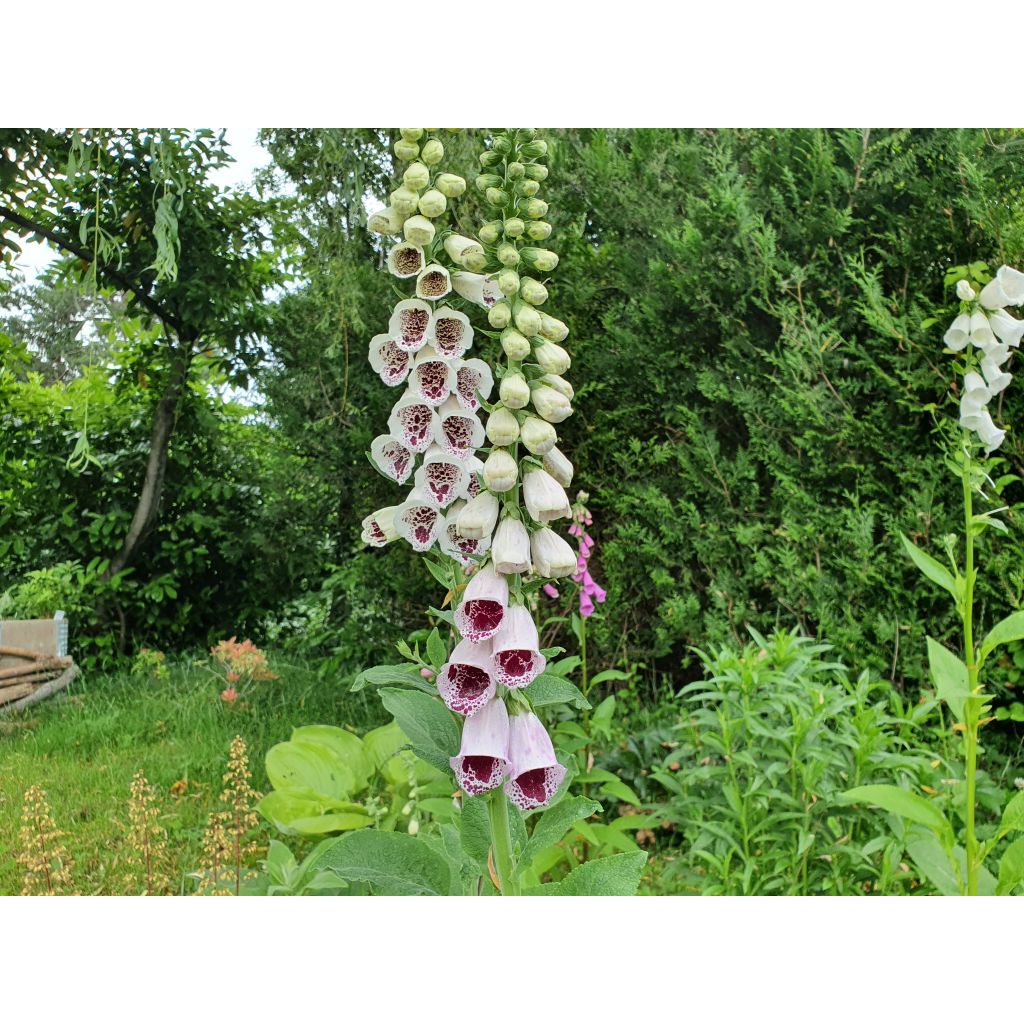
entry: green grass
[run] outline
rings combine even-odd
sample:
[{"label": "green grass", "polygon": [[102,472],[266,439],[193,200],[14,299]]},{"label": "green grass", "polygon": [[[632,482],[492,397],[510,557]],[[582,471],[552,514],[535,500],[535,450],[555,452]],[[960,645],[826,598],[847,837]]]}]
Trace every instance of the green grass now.
[{"label": "green grass", "polygon": [[[21,874],[16,858],[23,792],[35,783],[46,791],[52,814],[74,863],[75,891],[91,894],[123,893],[128,792],[133,775],[142,768],[158,795],[173,866],[172,882],[178,892],[191,893],[196,883],[186,876],[198,866],[202,836],[208,814],[216,806],[231,738],[240,734],[248,744],[254,787],[264,792],[269,788],[262,764],[267,748],[289,737],[294,726],[317,723],[354,726],[361,732],[386,720],[375,694],[350,694],[341,680],[322,679],[308,666],[270,658],[279,680],[258,685],[246,707],[229,707],[218,698],[224,684],[200,663],[181,663],[162,680],[136,675],[82,675],[67,694],[36,706],[17,716],[0,719],[0,895],[21,892]],[[181,781],[187,784],[179,795],[170,788]]]}]

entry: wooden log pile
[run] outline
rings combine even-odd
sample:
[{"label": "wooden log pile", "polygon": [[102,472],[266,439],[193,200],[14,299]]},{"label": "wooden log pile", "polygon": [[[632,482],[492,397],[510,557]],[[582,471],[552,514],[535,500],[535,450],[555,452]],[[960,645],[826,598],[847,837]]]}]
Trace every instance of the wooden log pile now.
[{"label": "wooden log pile", "polygon": [[15,663],[0,667],[0,712],[28,706],[64,688],[78,672],[71,657],[44,653],[21,647],[0,645],[0,657],[6,662],[13,659]]}]

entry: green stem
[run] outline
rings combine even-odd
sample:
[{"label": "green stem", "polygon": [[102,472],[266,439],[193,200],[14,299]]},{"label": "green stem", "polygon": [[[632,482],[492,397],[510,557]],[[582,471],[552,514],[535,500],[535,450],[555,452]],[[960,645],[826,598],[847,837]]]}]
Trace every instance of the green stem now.
[{"label": "green stem", "polygon": [[491,834],[491,848],[493,852],[496,872],[499,880],[501,894],[505,896],[520,895],[518,880],[514,873],[512,859],[512,845],[508,811],[508,801],[503,789],[499,787],[491,792],[488,798],[488,806]]},{"label": "green stem", "polygon": [[[965,449],[962,476],[965,517],[965,587],[961,613],[964,633],[964,650],[968,676],[968,689],[973,698],[979,686],[978,677],[979,671],[976,659],[973,638],[974,541],[970,451]],[[975,831],[977,755],[978,745],[978,714],[976,702],[970,698],[965,702],[964,729],[966,796],[966,853],[967,895],[978,895],[978,844]]]}]

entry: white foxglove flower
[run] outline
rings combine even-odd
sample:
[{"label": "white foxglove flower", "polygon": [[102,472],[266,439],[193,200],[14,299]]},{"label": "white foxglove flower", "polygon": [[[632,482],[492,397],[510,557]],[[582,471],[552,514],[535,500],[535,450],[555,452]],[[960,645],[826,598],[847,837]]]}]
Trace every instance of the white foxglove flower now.
[{"label": "white foxglove flower", "polygon": [[963,301],[973,301],[976,297],[976,293],[967,280],[963,279],[957,282],[956,289],[956,293],[959,299]]},{"label": "white foxglove flower", "polygon": [[452,261],[461,265],[468,254],[475,252],[483,253],[483,248],[480,243],[475,240],[459,234],[449,234],[444,241],[445,250]]},{"label": "white foxglove flower", "polygon": [[525,420],[520,431],[522,442],[531,454],[543,456],[553,449],[557,441],[557,434],[554,427],[549,423],[531,415]]},{"label": "white foxglove flower", "polygon": [[990,327],[998,339],[1005,345],[1012,347],[1018,347],[1024,334],[1024,321],[1010,316],[1004,310],[1000,309],[994,312],[989,319]]},{"label": "white foxglove flower", "polygon": [[992,397],[1004,390],[1012,380],[1012,375],[1001,371],[999,362],[986,356],[981,362],[981,369]]},{"label": "white foxglove flower", "polygon": [[984,404],[970,398],[965,395],[961,398],[959,424],[963,428],[971,430],[977,430],[982,421],[982,414],[986,411]]},{"label": "white foxglove flower", "polygon": [[525,526],[520,520],[507,516],[500,523],[494,535],[491,550],[491,557],[496,572],[503,575],[530,572],[530,538]]},{"label": "white foxglove flower", "polygon": [[555,479],[565,487],[571,486],[574,472],[573,465],[557,447],[553,447],[542,457],[543,468]]},{"label": "white foxglove flower", "polygon": [[953,321],[950,327],[945,334],[943,339],[946,346],[953,351],[960,351],[967,347],[970,336],[970,316],[966,314],[960,314]]},{"label": "white foxglove flower", "polygon": [[423,251],[420,246],[406,242],[402,242],[392,248],[388,254],[387,263],[389,271],[396,277],[404,279],[418,275],[425,265],[425,259]]},{"label": "white foxglove flower", "polygon": [[412,357],[410,353],[401,349],[389,335],[382,334],[374,337],[370,343],[368,357],[372,368],[388,386],[396,386],[402,384],[408,376],[412,365]]},{"label": "white foxglove flower", "polygon": [[562,394],[570,401],[574,398],[574,390],[571,384],[561,376],[552,374],[545,374],[539,381]]},{"label": "white foxglove flower", "polygon": [[503,330],[508,327],[512,319],[512,307],[507,301],[503,300],[497,302],[488,309],[488,322],[490,326],[497,330]]},{"label": "white foxglove flower", "polygon": [[977,430],[982,421],[981,416],[985,411],[985,406],[992,397],[992,393],[982,377],[977,373],[972,371],[965,374],[962,397],[960,404],[960,425],[966,429]]},{"label": "white foxglove flower", "polygon": [[446,306],[435,311],[433,318],[433,345],[440,356],[447,360],[454,360],[462,357],[472,345],[474,332],[467,316]]},{"label": "white foxglove flower", "polygon": [[434,439],[446,453],[465,460],[484,443],[485,429],[475,415],[463,409],[453,394],[439,409],[436,420]]},{"label": "white foxglove flower", "polygon": [[559,375],[563,374],[571,367],[571,360],[565,349],[554,343],[546,341],[534,346],[534,357],[544,373]]},{"label": "white foxglove flower", "polygon": [[572,408],[570,402],[563,394],[548,386],[540,386],[533,389],[531,395],[533,406],[541,418],[551,423],[558,423],[563,421],[572,414]]},{"label": "white foxglove flower", "polygon": [[410,217],[404,222],[403,231],[406,241],[410,244],[423,247],[430,245],[436,233],[436,228],[430,220],[421,215],[415,215]]},{"label": "white foxglove flower", "polygon": [[520,436],[520,429],[518,421],[514,414],[503,406],[499,406],[489,416],[486,427],[486,436],[495,446],[508,446],[516,442]]},{"label": "white foxglove flower", "polygon": [[1006,435],[1006,431],[996,427],[990,415],[987,411],[982,411],[980,424],[975,428],[979,438],[986,448],[986,454],[990,454],[1001,445]]},{"label": "white foxglove flower", "polygon": [[431,306],[425,301],[418,299],[409,299],[398,302],[389,321],[389,333],[399,348],[409,352],[416,352],[431,340],[433,331],[433,315]]},{"label": "white foxglove flower", "polygon": [[411,392],[430,405],[436,407],[445,402],[451,394],[455,381],[454,374],[449,364],[439,357],[433,346],[427,345],[416,354],[410,385]]},{"label": "white foxglove flower", "polygon": [[541,312],[541,328],[540,333],[542,337],[552,342],[561,342],[568,336],[569,330],[565,322]]},{"label": "white foxglove flower", "polygon": [[464,271],[457,271],[452,274],[452,287],[462,298],[489,310],[502,296],[496,282],[481,274],[471,273]]},{"label": "white foxglove flower", "polygon": [[412,471],[415,461],[414,453],[399,440],[389,435],[379,435],[371,444],[371,456],[374,463],[383,474],[399,484],[404,484],[408,479]]},{"label": "white foxglove flower", "polygon": [[526,336],[531,337],[539,334],[541,327],[540,313],[527,303],[518,300],[513,307],[513,317],[517,330]]},{"label": "white foxglove flower", "polygon": [[984,313],[978,311],[970,315],[970,343],[976,347],[983,349],[995,342],[995,337],[989,325],[988,318]]},{"label": "white foxglove flower", "polygon": [[540,282],[532,278],[523,278],[520,284],[519,295],[527,302],[531,305],[536,306],[542,305],[549,298],[547,288]]},{"label": "white foxglove flower", "polygon": [[362,529],[361,540],[365,543],[375,547],[382,547],[396,539],[399,535],[395,525],[395,515],[399,506],[392,506],[381,509],[366,517],[362,522]]},{"label": "white foxglove flower", "polygon": [[449,509],[444,521],[438,540],[441,549],[447,554],[461,563],[465,568],[475,564],[475,559],[486,553],[490,548],[492,539],[490,534],[478,539],[464,538],[459,535],[457,528],[457,517],[465,506],[465,501],[457,501]]},{"label": "white foxglove flower", "polygon": [[502,331],[501,342],[503,351],[509,359],[520,361],[527,359],[530,355],[532,349],[529,340],[514,328],[510,327]]},{"label": "white foxglove flower", "polygon": [[443,159],[444,153],[444,147],[442,142],[437,139],[430,139],[423,145],[422,152],[422,161],[429,166],[436,166]]},{"label": "white foxglove flower", "polygon": [[517,372],[508,372],[501,382],[499,389],[499,396],[503,404],[510,409],[522,409],[529,403],[531,393],[528,385],[522,374]]},{"label": "white foxglove flower", "polygon": [[412,451],[418,453],[424,452],[433,442],[439,426],[438,414],[432,407],[414,394],[407,392],[394,407],[388,421],[388,428],[391,435],[399,440]]},{"label": "white foxglove flower", "polygon": [[490,367],[481,359],[470,359],[456,364],[452,391],[461,407],[474,412],[480,408],[480,398],[488,399],[493,389],[493,377]]},{"label": "white foxglove flower", "polygon": [[571,575],[577,571],[578,563],[578,556],[567,542],[550,528],[545,527],[534,532],[531,542],[531,546],[534,569],[537,574],[546,578],[553,579]]},{"label": "white foxglove flower", "polygon": [[980,304],[985,308],[991,310],[1000,309],[1009,303],[1008,298],[1003,291],[997,278],[993,278],[990,282],[983,287],[979,296]]},{"label": "white foxglove flower", "polygon": [[394,518],[394,525],[400,536],[409,542],[415,551],[422,552],[432,547],[440,532],[443,522],[443,517],[440,511],[430,498],[415,488],[404,503],[397,508]]},{"label": "white foxglove flower", "polygon": [[572,515],[565,489],[543,469],[534,469],[526,473],[523,483],[523,500],[531,517],[538,523],[545,523]]},{"label": "white foxglove flower", "polygon": [[460,460],[448,455],[435,443],[425,452],[422,464],[415,474],[415,488],[427,495],[439,508],[446,508],[465,492],[468,482],[466,469]]},{"label": "white foxglove flower", "polygon": [[470,499],[458,514],[456,524],[459,536],[469,539],[477,539],[490,538],[493,534],[500,508],[499,500],[489,492],[484,492]]},{"label": "white foxglove flower", "polygon": [[1005,265],[997,271],[996,279],[1006,299],[1006,304],[1017,306],[1024,303],[1024,273]]},{"label": "white foxglove flower", "polygon": [[483,472],[484,480],[488,489],[495,493],[503,493],[511,490],[516,485],[518,478],[518,464],[505,448],[494,448],[484,463]]},{"label": "white foxglove flower", "polygon": [[433,263],[424,268],[417,278],[415,291],[417,298],[434,301],[440,300],[449,294],[451,290],[451,282],[448,270],[439,264]]},{"label": "white foxglove flower", "polygon": [[397,210],[392,205],[375,212],[369,216],[367,226],[369,231],[380,234],[397,235],[401,233],[405,217]]}]

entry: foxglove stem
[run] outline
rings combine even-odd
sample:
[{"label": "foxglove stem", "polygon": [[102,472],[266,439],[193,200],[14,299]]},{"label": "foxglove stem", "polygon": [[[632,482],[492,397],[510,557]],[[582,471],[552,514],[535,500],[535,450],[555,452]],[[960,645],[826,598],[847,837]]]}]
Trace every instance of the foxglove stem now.
[{"label": "foxglove stem", "polygon": [[975,830],[975,810],[978,736],[978,708],[973,698],[979,688],[978,671],[973,639],[974,542],[970,444],[969,435],[965,432],[962,474],[965,520],[965,590],[961,613],[964,633],[964,652],[968,675],[968,688],[971,695],[964,703],[964,730],[966,793],[966,880],[967,896],[978,895],[978,877],[979,873],[978,846]]},{"label": "foxglove stem", "polygon": [[488,807],[494,864],[500,885],[501,895],[506,896],[520,895],[518,880],[514,871],[512,852],[512,843],[508,807],[508,799],[502,787],[498,787],[488,795]]}]

